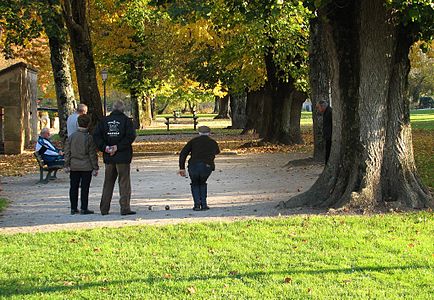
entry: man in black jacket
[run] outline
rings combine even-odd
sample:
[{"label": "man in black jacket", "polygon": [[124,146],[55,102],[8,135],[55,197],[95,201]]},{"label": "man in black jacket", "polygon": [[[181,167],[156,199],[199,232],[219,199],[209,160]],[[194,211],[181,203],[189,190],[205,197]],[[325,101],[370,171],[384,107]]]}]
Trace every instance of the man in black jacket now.
[{"label": "man in black jacket", "polygon": [[188,170],[191,181],[191,189],[194,202],[193,210],[197,211],[209,209],[207,202],[207,184],[206,182],[211,173],[215,168],[214,161],[215,155],[219,154],[220,152],[217,142],[209,137],[210,132],[210,128],[206,126],[202,126],[198,128],[199,136],[194,138],[188,142],[180,152],[179,163],[179,175],[186,177],[185,165],[186,159],[189,154],[191,155],[188,164]]},{"label": "man in black jacket", "polygon": [[136,213],[130,209],[131,188],[130,173],[130,164],[132,160],[132,144],[136,138],[136,134],[132,120],[124,114],[124,110],[125,106],[123,101],[119,100],[114,103],[112,113],[108,116],[104,117],[98,124],[93,135],[95,143],[99,149],[103,153],[103,157],[105,165],[105,175],[100,206],[101,214],[106,216],[109,212],[114,187],[117,177],[119,177],[119,186],[121,215],[131,215]]},{"label": "man in black jacket", "polygon": [[332,139],[332,110],[331,108],[326,101],[322,100],[318,102],[318,110],[322,113],[323,117],[323,136],[325,143],[325,164],[327,164],[330,155]]}]

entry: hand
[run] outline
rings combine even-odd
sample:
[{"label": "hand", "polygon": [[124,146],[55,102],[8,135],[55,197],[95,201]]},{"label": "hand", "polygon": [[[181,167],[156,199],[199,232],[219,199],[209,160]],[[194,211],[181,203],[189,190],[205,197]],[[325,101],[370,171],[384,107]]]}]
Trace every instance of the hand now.
[{"label": "hand", "polygon": [[70,167],[64,167],[64,171],[65,173],[69,173],[70,171]]},{"label": "hand", "polygon": [[180,169],[178,172],[179,175],[183,177],[186,177],[186,170],[184,169]]},{"label": "hand", "polygon": [[110,146],[106,146],[105,148],[105,152],[109,154],[111,154],[111,153],[112,149],[111,151],[112,147]]},{"label": "hand", "polygon": [[110,156],[116,155],[115,154],[117,151],[117,145],[113,145],[112,147],[111,145],[111,151]]},{"label": "hand", "polygon": [[59,155],[63,156],[64,154],[65,153],[61,150],[57,153],[59,153]]},{"label": "hand", "polygon": [[98,170],[93,170],[92,174],[94,177],[98,176]]}]

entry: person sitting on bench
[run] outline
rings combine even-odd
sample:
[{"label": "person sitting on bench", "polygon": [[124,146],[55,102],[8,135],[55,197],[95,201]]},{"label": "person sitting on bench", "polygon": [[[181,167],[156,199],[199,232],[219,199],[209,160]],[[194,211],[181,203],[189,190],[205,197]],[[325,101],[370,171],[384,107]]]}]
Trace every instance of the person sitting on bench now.
[{"label": "person sitting on bench", "polygon": [[35,147],[35,151],[37,151],[41,156],[45,164],[50,167],[53,166],[64,166],[64,155],[63,151],[55,147],[50,140],[50,136],[51,136],[49,128],[42,128],[41,132]]}]

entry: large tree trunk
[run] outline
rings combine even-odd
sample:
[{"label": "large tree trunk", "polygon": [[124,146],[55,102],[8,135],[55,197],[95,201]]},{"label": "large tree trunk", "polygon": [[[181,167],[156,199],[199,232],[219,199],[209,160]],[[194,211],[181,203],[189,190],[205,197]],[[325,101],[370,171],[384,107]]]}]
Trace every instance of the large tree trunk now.
[{"label": "large tree trunk", "polygon": [[310,74],[309,74],[311,94],[313,128],[314,150],[313,156],[314,160],[323,162],[325,157],[325,143],[322,136],[322,116],[317,109],[316,105],[321,99],[330,103],[330,70],[327,53],[326,53],[324,29],[325,25],[317,18],[311,20],[310,25],[310,42],[309,65]]},{"label": "large tree trunk", "polygon": [[[262,119],[262,128],[259,132],[260,137],[266,142],[278,144],[291,144],[295,142],[291,140],[290,129],[290,120],[292,104],[292,94],[295,90],[291,80],[288,82],[282,82],[278,75],[278,71],[274,63],[271,53],[268,53],[265,57],[265,63],[267,71],[267,80],[265,87],[267,97],[264,103],[264,107]],[[301,115],[301,106],[299,112]]]},{"label": "large tree trunk", "polygon": [[246,108],[246,123],[241,134],[258,133],[262,127],[262,117],[264,104],[266,96],[265,94],[265,90],[266,89],[262,88],[256,91],[251,91],[247,93]]},{"label": "large tree trunk", "polygon": [[294,198],[284,204],[288,207],[304,205],[326,207],[346,207],[354,209],[370,210],[376,207],[403,206],[416,208],[433,206],[432,197],[419,180],[414,162],[411,144],[411,131],[409,123],[409,108],[405,93],[408,70],[408,60],[406,56],[409,50],[410,43],[405,40],[405,34],[398,34],[398,28],[391,23],[392,15],[385,7],[383,1],[373,0],[361,0],[348,3],[344,6],[335,6],[331,11],[323,12],[328,18],[328,26],[326,30],[327,48],[331,64],[332,96],[334,106],[332,150],[329,161],[322,174],[309,191]]},{"label": "large tree trunk", "polygon": [[220,98],[220,102],[218,115],[215,117],[213,118],[216,119],[228,119],[230,118],[229,113],[229,101],[230,97],[228,93],[227,95],[222,98]]},{"label": "large tree trunk", "polygon": [[86,104],[89,109],[89,113],[92,117],[92,124],[95,125],[98,120],[102,118],[103,114],[101,100],[96,77],[96,70],[93,58],[93,53],[88,21],[88,5],[86,0],[63,0],[63,11],[69,34],[70,41],[74,59],[80,98],[80,102]]},{"label": "large tree trunk", "polygon": [[232,129],[242,129],[245,127],[246,123],[247,116],[246,115],[246,110],[247,94],[245,93],[231,93],[230,96],[230,114],[232,123],[231,126]]},{"label": "large tree trunk", "polygon": [[49,2],[51,10],[42,16],[44,28],[49,40],[51,66],[53,71],[58,111],[59,123],[60,127],[59,134],[63,142],[67,139],[67,128],[66,124],[68,116],[74,112],[74,101],[75,101],[69,62],[69,50],[67,34],[63,17],[61,14],[57,13],[58,9],[56,9],[55,5]]},{"label": "large tree trunk", "polygon": [[391,80],[389,86],[387,104],[387,121],[386,128],[385,155],[382,167],[382,187],[383,199],[396,207],[422,207],[426,206],[430,196],[429,192],[421,182],[416,170],[413,152],[412,136],[411,132],[410,119],[409,99],[407,89],[407,84],[408,74],[410,70],[410,63],[408,56],[412,41],[405,33],[404,28],[397,28],[397,41],[395,45],[391,76]]}]

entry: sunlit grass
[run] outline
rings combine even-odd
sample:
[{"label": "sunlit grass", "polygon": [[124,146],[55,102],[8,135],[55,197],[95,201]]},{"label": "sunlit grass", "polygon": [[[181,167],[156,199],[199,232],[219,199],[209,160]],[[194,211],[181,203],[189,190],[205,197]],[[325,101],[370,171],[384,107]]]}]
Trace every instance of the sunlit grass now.
[{"label": "sunlit grass", "polygon": [[366,216],[307,216],[226,223],[211,223],[98,229],[82,231],[35,234],[0,235],[0,296],[12,299],[230,299],[428,299],[433,293],[434,268],[432,239],[434,226],[433,215],[429,213]]},{"label": "sunlit grass", "polygon": [[430,109],[432,110],[412,110],[410,116],[411,120],[412,128],[417,129],[434,130],[434,109]]}]

